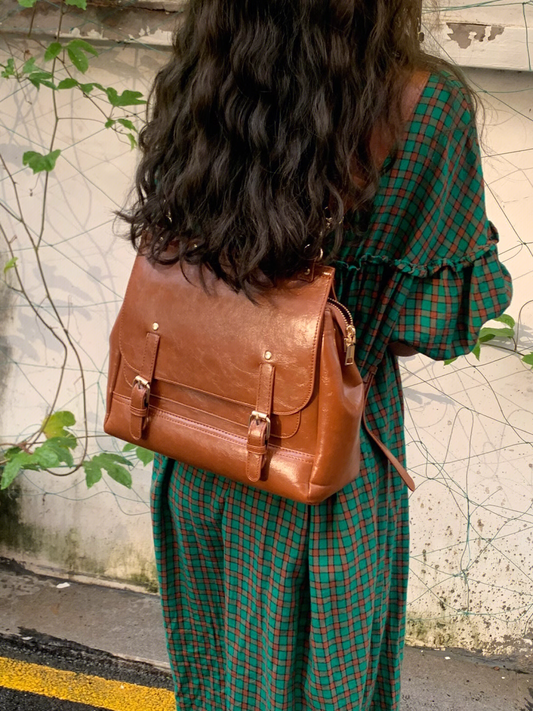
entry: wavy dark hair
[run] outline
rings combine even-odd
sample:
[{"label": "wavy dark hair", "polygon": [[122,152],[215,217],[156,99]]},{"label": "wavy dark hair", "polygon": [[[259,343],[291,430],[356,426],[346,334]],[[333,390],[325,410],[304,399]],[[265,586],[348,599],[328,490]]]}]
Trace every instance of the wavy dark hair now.
[{"label": "wavy dark hair", "polygon": [[129,223],[131,240],[136,248],[157,263],[183,262],[205,265],[235,290],[267,287],[298,272],[318,254],[325,238],[327,213],[336,225],[334,247],[339,245],[346,208],[362,212],[371,205],[379,180],[379,169],[369,149],[373,126],[384,125],[394,140],[402,130],[401,96],[413,70],[443,64],[425,54],[420,48],[421,0],[191,0],[174,38],[172,59],[158,74],[150,96],[147,122],[140,134],[141,160],[136,174],[134,203],[118,215]]}]

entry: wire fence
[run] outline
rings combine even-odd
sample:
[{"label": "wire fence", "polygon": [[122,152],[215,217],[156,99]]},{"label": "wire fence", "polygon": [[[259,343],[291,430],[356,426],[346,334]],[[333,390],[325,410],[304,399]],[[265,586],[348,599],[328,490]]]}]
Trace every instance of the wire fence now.
[{"label": "wire fence", "polygon": [[[0,287],[0,375],[4,384],[0,427],[2,441],[19,442],[32,433],[50,409],[72,411],[80,423],[86,410],[90,451],[122,448],[102,434],[108,333],[119,307],[132,258],[126,243],[113,236],[113,212],[124,204],[136,162],[130,141],[142,119],[143,105],[112,106],[107,89],[146,93],[155,72],[169,54],[166,46],[172,18],[163,12],[147,11],[142,20],[126,19],[129,2],[119,8],[102,5],[85,14],[74,10],[63,20],[64,37],[92,39],[99,56],[86,55],[91,64],[83,76],[72,64],[56,65],[54,81],[76,80],[71,90],[56,91],[0,76],[0,153],[5,163],[0,169],[0,221],[5,241],[1,249],[5,264],[14,257],[29,299],[15,289],[11,269]],[[513,338],[498,339],[482,348],[479,361],[472,355],[448,365],[433,363],[420,356],[403,362],[409,462],[419,488],[412,497],[412,552],[409,641],[437,646],[464,646],[496,653],[529,653],[533,637],[533,532],[533,372],[516,354],[533,352],[533,262],[531,222],[533,208],[533,74],[469,70],[469,78],[485,105],[484,156],[488,210],[501,235],[501,255],[514,277],[515,297],[510,311],[517,323]],[[113,506],[126,516],[148,520],[148,474],[139,472],[130,491],[107,478],[88,490],[81,471],[64,480],[29,471],[21,475],[25,500],[82,503],[94,512]],[[0,36],[0,63],[5,70],[11,58],[17,68],[34,56],[38,67],[50,67],[43,59],[58,3],[38,1],[50,11],[33,15],[14,1],[4,4],[0,13],[5,33]],[[443,6],[449,12],[510,8],[521,11],[527,52],[532,2],[513,3],[494,1]],[[47,155],[51,146],[61,151],[54,172],[34,174],[22,164],[22,155],[29,151]],[[423,30],[436,39],[433,8],[428,8]],[[60,333],[58,317],[66,327],[77,354]],[[88,95],[79,89],[79,83],[95,85]],[[33,40],[24,36],[33,21]]]}]

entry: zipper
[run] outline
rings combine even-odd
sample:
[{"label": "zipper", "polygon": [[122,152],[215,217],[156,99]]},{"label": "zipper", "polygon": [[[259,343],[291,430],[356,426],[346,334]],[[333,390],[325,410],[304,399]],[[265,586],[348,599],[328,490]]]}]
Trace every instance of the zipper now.
[{"label": "zipper", "polygon": [[356,338],[356,332],[353,321],[353,318],[349,310],[341,303],[330,297],[328,299],[328,303],[336,308],[341,314],[346,325],[346,334],[344,338],[345,365],[352,365],[354,361]]}]

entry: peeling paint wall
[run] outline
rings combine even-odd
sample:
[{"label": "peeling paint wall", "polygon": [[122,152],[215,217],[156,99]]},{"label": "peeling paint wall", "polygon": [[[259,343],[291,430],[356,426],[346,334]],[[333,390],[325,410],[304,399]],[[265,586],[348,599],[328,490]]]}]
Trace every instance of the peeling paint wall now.
[{"label": "peeling paint wall", "polygon": [[465,49],[471,46],[473,42],[494,41],[498,36],[503,35],[505,28],[500,25],[488,25],[452,22],[447,22],[446,24],[450,31],[449,36],[451,42],[456,42],[461,49]]},{"label": "peeling paint wall", "polygon": [[439,0],[438,5],[440,12],[434,12],[431,2],[426,3],[423,25],[425,40],[430,51],[436,51],[466,67],[483,67],[518,70],[532,70],[531,59],[533,55],[533,36],[530,29],[533,25],[533,5],[529,3],[509,3],[504,0],[488,3],[473,3],[466,0]]}]

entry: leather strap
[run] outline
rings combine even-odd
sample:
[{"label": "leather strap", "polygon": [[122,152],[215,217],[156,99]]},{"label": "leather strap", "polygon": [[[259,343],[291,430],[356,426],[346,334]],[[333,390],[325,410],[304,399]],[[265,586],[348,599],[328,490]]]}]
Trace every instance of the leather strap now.
[{"label": "leather strap", "polygon": [[269,363],[262,363],[259,370],[259,382],[256,403],[256,410],[251,413],[248,432],[247,451],[246,474],[249,480],[253,482],[259,481],[266,458],[269,437],[270,433],[273,390],[275,367]]},{"label": "leather strap", "polygon": [[[402,117],[406,123],[410,120],[430,76],[429,71],[415,71],[404,91],[402,103]],[[415,491],[415,485],[413,480],[406,469],[377,436],[370,430],[366,417],[366,406],[363,416],[363,425],[368,435],[388,459],[411,491]],[[376,158],[379,166],[382,166],[393,147],[393,143],[388,135],[379,130],[374,130],[371,139],[371,151]],[[386,342],[374,365],[369,371],[369,377],[367,381],[366,392],[367,397],[372,384],[374,375],[388,345]]]},{"label": "leather strap", "polygon": [[143,431],[149,411],[149,404],[151,385],[155,369],[156,358],[160,340],[160,336],[152,332],[148,332],[146,337],[142,365],[141,370],[134,380],[132,389],[130,411],[130,430],[132,438],[138,441],[142,438]]},{"label": "leather strap", "polygon": [[395,455],[391,452],[377,436],[373,434],[369,427],[366,417],[366,399],[368,398],[368,394],[373,382],[373,376],[367,381],[365,403],[365,408],[363,414],[363,424],[366,432],[387,458],[396,470],[410,490],[414,492],[416,487],[414,482],[404,466],[399,461]]}]

